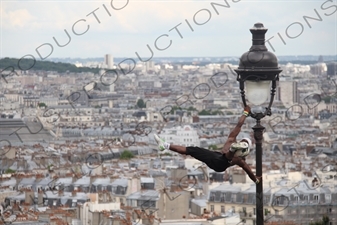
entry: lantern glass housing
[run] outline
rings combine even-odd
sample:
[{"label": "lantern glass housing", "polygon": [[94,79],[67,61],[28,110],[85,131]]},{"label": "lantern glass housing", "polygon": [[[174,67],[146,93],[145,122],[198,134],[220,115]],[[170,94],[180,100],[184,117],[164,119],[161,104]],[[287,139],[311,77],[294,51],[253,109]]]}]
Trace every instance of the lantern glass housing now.
[{"label": "lantern glass housing", "polygon": [[270,93],[271,81],[251,81],[247,80],[245,81],[246,93],[246,97],[249,102],[254,105],[257,106],[261,105],[267,101],[270,95]]}]

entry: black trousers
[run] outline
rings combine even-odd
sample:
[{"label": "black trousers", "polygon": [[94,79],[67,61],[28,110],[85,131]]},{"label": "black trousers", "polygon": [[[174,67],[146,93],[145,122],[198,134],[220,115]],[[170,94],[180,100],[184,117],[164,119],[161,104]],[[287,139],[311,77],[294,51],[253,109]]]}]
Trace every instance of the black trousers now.
[{"label": "black trousers", "polygon": [[227,168],[231,166],[228,159],[226,157],[223,153],[202,148],[189,146],[190,147],[186,147],[186,154],[191,156],[198,160],[203,162],[210,168],[217,172],[222,172],[226,170]]}]

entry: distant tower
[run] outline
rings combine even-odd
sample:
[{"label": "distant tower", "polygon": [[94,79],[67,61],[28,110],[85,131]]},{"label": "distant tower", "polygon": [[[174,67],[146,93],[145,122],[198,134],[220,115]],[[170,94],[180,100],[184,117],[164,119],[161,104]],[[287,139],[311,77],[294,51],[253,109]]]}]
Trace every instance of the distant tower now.
[{"label": "distant tower", "polygon": [[280,81],[279,83],[280,87],[279,92],[281,101],[283,102],[286,107],[289,106],[293,105],[294,103],[298,103],[299,101],[299,97],[298,86],[296,81]]},{"label": "distant tower", "polygon": [[106,66],[108,69],[112,69],[113,67],[113,58],[110,54],[106,54],[104,58],[104,62]]},{"label": "distant tower", "polygon": [[115,84],[113,83],[114,84],[110,84],[109,89],[110,87],[110,92],[114,92],[115,90]]},{"label": "distant tower", "polygon": [[146,64],[146,71],[148,71],[152,70],[152,72],[155,68],[155,65],[153,61],[149,60],[151,61],[147,61]]},{"label": "distant tower", "polygon": [[318,59],[319,64],[320,63],[323,63],[324,61],[323,56],[321,54]]},{"label": "distant tower", "polygon": [[337,75],[337,62],[329,62],[331,63],[327,63],[327,75],[329,76],[333,76]]}]

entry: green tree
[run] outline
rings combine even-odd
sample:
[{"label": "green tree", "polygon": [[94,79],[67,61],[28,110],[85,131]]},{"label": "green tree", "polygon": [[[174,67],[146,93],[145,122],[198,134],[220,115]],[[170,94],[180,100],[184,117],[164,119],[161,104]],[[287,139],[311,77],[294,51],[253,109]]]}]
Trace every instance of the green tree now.
[{"label": "green tree", "polygon": [[202,115],[210,115],[212,114],[208,111],[204,109],[197,114]]},{"label": "green tree", "polygon": [[218,110],[213,111],[209,110],[209,111],[205,109],[201,110],[203,111],[198,112],[199,115],[223,115],[224,113],[222,111]]},{"label": "green tree", "polygon": [[146,106],[146,104],[143,99],[138,99],[137,104],[138,107],[141,108],[145,108]]},{"label": "green tree", "polygon": [[5,174],[13,173],[17,172],[16,171],[9,168],[5,171]]},{"label": "green tree", "polygon": [[50,171],[52,171],[52,169],[54,166],[55,165],[51,164],[47,166],[47,169]]},{"label": "green tree", "polygon": [[172,156],[172,154],[167,152],[165,153],[160,154],[160,156]]},{"label": "green tree", "polygon": [[197,111],[196,108],[195,108],[191,106],[190,107],[186,109],[189,111]]},{"label": "green tree", "polygon": [[120,158],[121,159],[127,160],[133,158],[134,157],[133,153],[127,150],[124,150],[121,155]]},{"label": "green tree", "polygon": [[40,108],[45,107],[43,108],[47,108],[47,105],[44,103],[42,102],[38,104],[39,109]]},{"label": "green tree", "polygon": [[181,110],[183,109],[177,106],[174,106],[172,107],[171,108],[170,114],[175,114],[173,113],[177,110]]},{"label": "green tree", "polygon": [[14,67],[15,71],[21,70],[18,66],[18,61],[20,61],[20,67],[23,68],[31,68],[30,70],[52,71],[55,71],[61,73],[65,73],[72,72],[76,73],[89,72],[97,73],[99,72],[99,68],[77,67],[74,64],[57,62],[43,61],[38,61],[34,59],[26,58],[18,59],[5,57],[7,58],[4,58],[0,59],[0,70],[1,68],[5,68]]},{"label": "green tree", "polygon": [[322,218],[322,220],[313,222],[312,222],[308,225],[329,225],[330,220],[328,216],[324,215]]},{"label": "green tree", "polygon": [[210,145],[209,144],[208,149],[213,150],[217,150],[217,146],[215,145]]},{"label": "green tree", "polygon": [[224,113],[222,111],[218,110],[211,112],[212,115],[224,115]]},{"label": "green tree", "polygon": [[328,216],[324,215],[322,219],[322,224],[325,225],[329,225],[330,220]]},{"label": "green tree", "polygon": [[335,102],[337,97],[337,95],[333,95],[335,96],[327,96],[322,98],[323,101],[328,104],[331,103]]}]

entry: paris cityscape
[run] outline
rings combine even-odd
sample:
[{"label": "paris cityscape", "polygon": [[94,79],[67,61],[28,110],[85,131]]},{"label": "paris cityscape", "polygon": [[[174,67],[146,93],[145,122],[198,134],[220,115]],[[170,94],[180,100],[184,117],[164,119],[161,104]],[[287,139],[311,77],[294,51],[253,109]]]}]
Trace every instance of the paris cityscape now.
[{"label": "paris cityscape", "polygon": [[[185,146],[197,146],[219,150],[243,111],[238,83],[233,72],[239,65],[228,63],[207,63],[201,58],[189,64],[150,61],[145,63],[137,63],[134,70],[127,75],[103,71],[118,71],[111,55],[107,53],[101,61],[82,63],[101,68],[98,73],[88,72],[77,73],[36,70],[23,71],[17,75],[7,75],[1,85],[1,135],[2,139],[1,168],[1,195],[3,221],[24,221],[28,224],[213,224],[217,220],[225,220],[227,224],[254,224],[256,214],[255,203],[255,185],[240,167],[232,167],[224,172],[216,172],[199,161],[188,156],[183,156],[168,150],[159,152],[152,134],[157,134],[173,143]],[[332,225],[336,219],[336,170],[337,144],[336,63],[324,63],[324,56],[318,56],[315,63],[309,65],[288,63],[279,65],[282,70],[279,80],[271,116],[262,120],[266,128],[264,133],[263,152],[264,211],[267,222],[280,221],[292,221],[296,224],[308,224],[328,214]],[[253,118],[247,118],[240,135],[252,136]],[[255,170],[255,153],[253,149],[245,161]],[[130,68],[122,63],[120,68]]]},{"label": "paris cityscape", "polygon": [[[250,2],[233,0],[213,1],[130,1],[126,0],[96,1],[49,1],[1,1],[0,86],[0,224],[27,225],[265,225],[337,225],[337,62],[336,28],[337,0],[318,1],[274,2],[261,0]],[[250,139],[247,156],[241,159],[251,172],[225,157],[231,165],[223,171],[214,170],[206,163],[187,154],[181,154],[162,146],[155,137],[159,136],[165,145],[202,148],[221,153],[237,128],[236,140]]]}]

